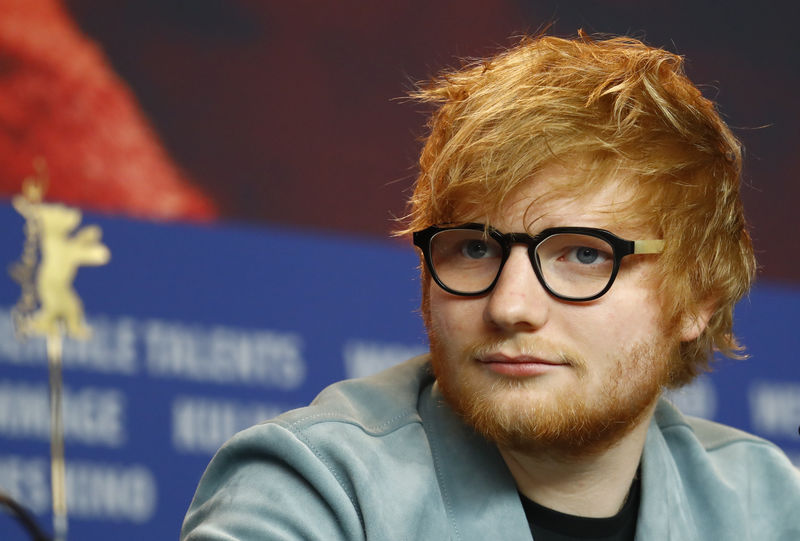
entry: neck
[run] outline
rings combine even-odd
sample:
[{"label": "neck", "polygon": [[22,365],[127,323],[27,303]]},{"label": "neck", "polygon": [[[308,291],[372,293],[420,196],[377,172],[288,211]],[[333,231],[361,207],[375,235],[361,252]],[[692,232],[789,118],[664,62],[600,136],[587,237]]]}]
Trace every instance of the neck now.
[{"label": "neck", "polygon": [[501,447],[500,451],[521,493],[539,504],[559,512],[586,517],[609,517],[614,515],[623,507],[638,468],[646,437],[647,430],[654,410],[654,404],[636,426],[618,441],[602,451],[583,455],[576,453],[566,456],[560,453],[543,450],[532,452],[521,451]]}]

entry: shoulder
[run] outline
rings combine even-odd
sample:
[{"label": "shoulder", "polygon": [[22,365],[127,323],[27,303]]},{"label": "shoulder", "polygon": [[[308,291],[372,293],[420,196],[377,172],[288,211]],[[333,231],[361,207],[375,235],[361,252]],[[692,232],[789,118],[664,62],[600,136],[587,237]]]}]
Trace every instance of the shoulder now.
[{"label": "shoulder", "polygon": [[285,427],[293,432],[305,432],[320,424],[338,423],[358,427],[366,433],[375,435],[392,430],[404,424],[420,422],[418,407],[419,397],[422,390],[433,383],[433,377],[426,355],[409,360],[375,375],[363,378],[337,382],[323,390],[309,406],[288,412],[270,421]]},{"label": "shoulder", "polygon": [[207,468],[185,520],[183,539],[218,539],[205,533],[211,531],[248,531],[237,539],[268,538],[277,531],[294,531],[297,539],[359,539],[366,531],[381,539],[393,528],[403,528],[395,508],[385,496],[404,486],[416,486],[407,494],[397,495],[395,499],[413,498],[407,506],[420,506],[437,500],[433,468],[419,466],[430,463],[418,406],[421,392],[433,382],[426,358],[420,356],[372,377],[336,383],[325,389],[309,406],[288,412],[238,433],[219,450]]},{"label": "shoulder", "polygon": [[371,454],[371,449],[382,448],[379,454],[381,462],[401,460],[404,452],[425,437],[418,406],[421,391],[434,382],[425,356],[415,358],[370,377],[337,382],[323,390],[309,406],[293,410],[242,431],[226,443],[217,454],[216,460],[226,455],[244,456],[247,461],[254,454],[277,456],[283,461],[294,463],[296,468],[301,466],[297,461],[304,457],[304,467],[309,467],[312,463],[327,470],[349,491],[351,487],[345,478],[352,476],[351,470],[362,457]]},{"label": "shoulder", "polygon": [[[785,527],[800,535],[800,518],[795,511],[800,508],[800,472],[780,448],[765,439],[719,423],[683,415],[669,403],[662,401],[657,408],[655,421],[666,443],[685,490],[701,496],[698,500],[715,500],[732,514],[738,509],[742,520],[748,515],[750,524],[758,524],[763,532],[778,531]],[[695,506],[704,505],[694,501]]]},{"label": "shoulder", "polygon": [[669,401],[661,400],[658,404],[648,432],[641,463],[642,481],[642,500],[640,506],[639,527],[645,538],[678,539],[800,539],[800,473],[778,447],[759,437],[724,425],[683,415]]},{"label": "shoulder", "polygon": [[750,453],[767,457],[778,458],[778,462],[790,463],[788,459],[780,449],[770,441],[741,430],[715,422],[682,414],[669,401],[663,400],[658,404],[655,414],[655,422],[662,434],[673,449],[681,447],[688,447],[695,451],[701,450],[710,456],[725,456],[738,453]]}]

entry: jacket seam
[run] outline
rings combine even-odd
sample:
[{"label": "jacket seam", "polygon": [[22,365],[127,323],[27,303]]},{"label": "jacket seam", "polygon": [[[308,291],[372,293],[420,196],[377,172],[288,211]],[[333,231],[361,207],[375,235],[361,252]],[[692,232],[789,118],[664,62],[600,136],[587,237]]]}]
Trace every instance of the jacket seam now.
[{"label": "jacket seam", "polygon": [[[308,434],[307,430],[320,423],[305,424],[310,420],[330,418],[337,418],[334,413],[319,413],[288,424],[285,428],[295,435],[309,449],[326,468],[334,478],[343,492],[347,495],[353,509],[357,514],[363,533],[366,538],[366,524],[355,494],[349,488],[339,470],[311,440]],[[372,434],[363,425],[354,421],[340,418],[332,422],[348,424],[357,427],[369,436],[380,437],[386,436],[411,424],[421,424],[421,420],[417,419],[410,423],[400,424],[388,432]],[[389,426],[406,416],[411,410],[407,410],[376,426],[378,427]]]},{"label": "jacket seam", "polygon": [[366,538],[366,528],[364,519],[360,508],[357,504],[355,497],[346,486],[342,477],[336,468],[332,464],[319,450],[315,445],[308,440],[303,433],[298,431],[297,436],[314,454],[320,462],[324,464],[326,468],[336,480],[342,490],[347,496],[353,509],[357,515],[364,535]]},{"label": "jacket seam", "polygon": [[[413,408],[407,408],[394,416],[378,424],[370,425],[363,423],[352,417],[344,416],[340,414],[332,412],[325,412],[312,415],[285,424],[286,427],[299,433],[304,432],[316,425],[328,422],[347,424],[354,426],[361,429],[365,433],[372,436],[382,436],[391,434],[395,431],[411,424],[421,424],[422,422],[417,413]],[[400,421],[407,418],[407,423],[396,424]],[[392,430],[386,431],[387,428]]]},{"label": "jacket seam", "polygon": [[[750,444],[771,449],[778,449],[773,443],[763,439],[751,436],[736,436],[718,443],[710,446],[702,445],[706,452],[713,452],[732,445],[741,444]],[[695,430],[688,423],[677,423],[661,427],[662,433],[668,430],[675,429],[681,429],[688,430],[694,436],[696,440],[702,444],[703,442],[697,438]]]}]

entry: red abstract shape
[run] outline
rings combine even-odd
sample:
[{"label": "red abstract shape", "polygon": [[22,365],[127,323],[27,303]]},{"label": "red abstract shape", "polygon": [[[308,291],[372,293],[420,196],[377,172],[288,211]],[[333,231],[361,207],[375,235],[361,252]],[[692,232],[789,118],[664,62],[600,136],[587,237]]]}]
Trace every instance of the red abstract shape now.
[{"label": "red abstract shape", "polygon": [[0,5],[0,195],[7,196],[19,192],[23,179],[34,172],[34,159],[43,158],[49,171],[50,181],[47,198],[90,209],[152,219],[210,220],[217,215],[215,204],[188,180],[168,156],[128,88],[115,74],[98,48],[81,34],[57,0],[4,0]]}]

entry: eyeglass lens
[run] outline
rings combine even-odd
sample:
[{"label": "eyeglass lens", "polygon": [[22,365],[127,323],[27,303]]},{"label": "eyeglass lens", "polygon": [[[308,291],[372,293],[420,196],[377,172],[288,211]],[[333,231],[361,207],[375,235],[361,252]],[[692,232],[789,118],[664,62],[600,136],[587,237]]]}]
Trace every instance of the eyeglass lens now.
[{"label": "eyeglass lens", "polygon": [[[586,234],[558,233],[548,237],[535,248],[535,256],[543,280],[552,291],[560,296],[578,298],[591,297],[604,289],[612,277],[614,265],[613,247],[603,239]],[[503,261],[503,248],[497,240],[481,231],[465,229],[450,229],[435,234],[431,240],[430,248],[433,270],[443,284],[452,290],[465,294],[478,293],[489,287],[498,275]]]}]

